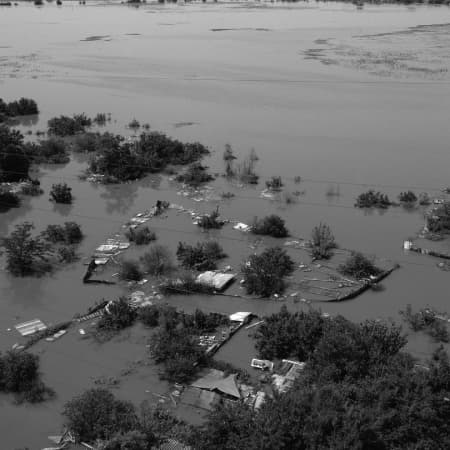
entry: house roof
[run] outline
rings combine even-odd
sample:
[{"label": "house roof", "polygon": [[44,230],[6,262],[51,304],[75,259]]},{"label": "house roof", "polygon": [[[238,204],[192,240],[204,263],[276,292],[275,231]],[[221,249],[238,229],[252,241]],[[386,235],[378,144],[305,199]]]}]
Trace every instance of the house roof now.
[{"label": "house roof", "polygon": [[243,322],[253,313],[249,312],[237,312],[235,313],[230,315],[229,318],[231,321],[242,322]]},{"label": "house roof", "polygon": [[231,374],[227,377],[225,377],[223,372],[211,369],[206,372],[204,376],[196,380],[192,385],[194,387],[205,390],[213,391],[217,391],[239,399],[241,396],[238,388],[236,382],[236,374]]},{"label": "house roof", "polygon": [[220,396],[214,392],[209,391],[200,389],[195,387],[189,387],[185,389],[181,397],[181,403],[185,404],[210,411],[214,408],[214,406],[220,402]]}]

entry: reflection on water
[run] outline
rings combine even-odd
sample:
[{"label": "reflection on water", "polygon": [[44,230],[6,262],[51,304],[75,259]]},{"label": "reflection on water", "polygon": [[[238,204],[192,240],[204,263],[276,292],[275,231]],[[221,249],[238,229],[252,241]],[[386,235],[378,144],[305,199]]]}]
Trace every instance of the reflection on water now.
[{"label": "reflection on water", "polygon": [[104,186],[104,192],[101,193],[100,197],[106,201],[106,212],[109,214],[115,213],[124,214],[128,213],[136,200],[138,192],[138,183],[128,183],[124,185],[108,185]]}]

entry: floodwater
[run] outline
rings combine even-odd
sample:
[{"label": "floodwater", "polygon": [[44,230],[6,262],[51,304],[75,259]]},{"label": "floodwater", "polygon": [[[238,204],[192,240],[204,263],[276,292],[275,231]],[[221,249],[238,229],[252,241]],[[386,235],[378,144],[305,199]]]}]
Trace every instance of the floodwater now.
[{"label": "floodwater", "polygon": [[[137,8],[116,4],[92,4],[85,6],[66,1],[61,8],[49,3],[40,8],[25,4],[0,10],[0,96],[10,101],[21,96],[36,98],[42,114],[20,126],[24,131],[45,129],[48,118],[61,114],[112,112],[111,130],[130,135],[125,125],[134,118],[181,140],[198,140],[211,147],[212,155],[206,161],[214,173],[222,170],[222,153],[225,143],[230,143],[241,158],[253,147],[260,158],[256,167],[264,182],[256,188],[239,188],[220,179],[215,183],[216,192],[234,191],[236,198],[220,203],[223,215],[249,223],[254,217],[274,212],[284,217],[293,236],[308,236],[313,226],[324,220],[332,227],[339,245],[398,261],[402,267],[383,282],[384,291],[369,292],[350,302],[320,305],[323,311],[357,320],[377,317],[399,319],[398,311],[408,305],[448,310],[448,273],[438,270],[434,259],[402,252],[402,240],[416,233],[423,223],[423,211],[396,208],[380,213],[353,209],[354,197],[372,185],[394,198],[403,190],[426,191],[433,195],[449,184],[448,169],[450,161],[448,115],[450,104],[450,9],[446,7],[369,6],[360,11],[350,4],[305,4],[291,5],[256,3],[150,5]],[[42,342],[33,349],[40,355],[45,381],[57,391],[57,399],[39,406],[14,406],[9,397],[0,397],[2,449],[27,446],[32,449],[48,446],[46,436],[59,432],[62,404],[103,376],[121,378],[117,394],[135,401],[158,399],[150,393],[164,392],[167,386],[158,380],[155,367],[135,363],[145,358],[145,333],[139,327],[105,345],[78,339],[74,332],[53,343]],[[163,176],[119,186],[97,186],[76,178],[85,166],[85,159],[77,154],[68,165],[40,167],[39,176],[46,195],[27,200],[23,206],[0,216],[0,235],[8,233],[17,222],[33,221],[38,232],[48,224],[74,220],[82,225],[86,237],[79,250],[87,258],[98,244],[117,231],[132,214],[153,206],[159,198],[208,212],[216,203],[197,202],[178,195],[176,186]],[[0,346],[4,351],[19,340],[13,324],[38,317],[49,324],[66,320],[102,298],[112,298],[127,290],[123,287],[83,285],[81,281],[85,268],[80,261],[41,279],[15,279],[0,271]],[[217,297],[177,296],[169,301],[189,311],[195,308],[228,313],[246,309],[260,315],[279,310],[280,302]],[[178,240],[195,241],[205,235],[178,217],[156,223],[159,242],[175,250]],[[272,175],[282,175],[288,191],[306,191],[295,205],[259,198],[265,179]],[[247,330],[241,332],[219,352],[219,357],[246,368],[253,354]],[[238,240],[242,235],[228,227],[217,234],[234,265],[253,250]],[[70,207],[54,207],[47,194],[52,183],[64,180],[72,187],[76,202]],[[434,345],[422,336],[411,335],[409,347],[419,357],[428,355]],[[328,186],[339,186],[340,197],[326,197]],[[136,364],[130,375],[122,376],[122,370]],[[298,185],[293,182],[296,175],[305,179]],[[302,308],[288,300],[289,309]]]}]

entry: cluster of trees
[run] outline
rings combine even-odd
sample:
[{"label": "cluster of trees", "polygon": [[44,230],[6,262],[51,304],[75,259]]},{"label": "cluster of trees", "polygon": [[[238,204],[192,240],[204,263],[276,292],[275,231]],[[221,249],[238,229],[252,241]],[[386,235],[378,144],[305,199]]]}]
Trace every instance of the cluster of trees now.
[{"label": "cluster of trees", "polygon": [[237,178],[240,182],[248,184],[258,184],[259,176],[255,172],[255,168],[256,164],[259,159],[254,149],[251,149],[248,155],[241,162],[236,165],[235,164],[236,157],[230,144],[226,144],[224,153],[223,154],[223,159],[225,166],[225,176],[230,179]]},{"label": "cluster of trees", "polygon": [[37,103],[32,99],[25,98],[21,97],[18,101],[14,101],[7,103],[0,97],[0,123],[7,120],[9,118],[19,116],[39,114]]},{"label": "cluster of trees", "polygon": [[33,275],[40,275],[52,271],[60,262],[71,262],[76,258],[75,245],[79,243],[83,236],[79,225],[73,222],[66,222],[63,226],[55,225],[51,225],[42,233],[34,237],[32,231],[34,227],[33,223],[25,222],[15,226],[14,230],[7,236],[0,239],[0,247],[6,255],[6,268],[12,275],[21,277]]},{"label": "cluster of trees", "polygon": [[387,195],[382,193],[378,191],[376,193],[373,189],[368,191],[360,194],[357,198],[355,205],[355,207],[362,208],[377,208],[386,209],[392,204]]},{"label": "cluster of trees", "polygon": [[268,180],[266,180],[266,187],[270,190],[274,191],[278,191],[281,190],[284,185],[282,181],[282,180],[281,176],[273,176]]},{"label": "cluster of trees", "polygon": [[24,147],[25,154],[32,163],[39,164],[65,164],[69,162],[70,158],[66,142],[60,138],[50,137],[49,139],[41,140],[31,143],[26,143]]},{"label": "cluster of trees", "polygon": [[290,314],[284,309],[278,314],[268,317],[258,330],[257,339],[262,357],[296,356],[307,362],[303,374],[290,391],[267,400],[257,412],[241,404],[225,405],[215,410],[193,438],[197,449],[263,448],[268,449],[288,448],[293,449],[394,449],[415,448],[432,449],[447,448],[450,444],[448,429],[450,378],[450,366],[448,356],[441,348],[435,351],[426,371],[415,366],[412,356],[402,351],[406,341],[398,327],[370,320],[357,325],[342,318],[324,319],[317,312]]},{"label": "cluster of trees", "polygon": [[10,128],[4,124],[0,124],[0,182],[15,182],[27,179],[29,178],[30,161],[26,155],[23,135],[18,131]]},{"label": "cluster of trees", "polygon": [[89,168],[90,172],[105,175],[109,181],[126,181],[140,178],[149,173],[159,172],[169,165],[184,165],[196,162],[203,156],[209,153],[208,149],[200,143],[184,143],[157,132],[142,133],[136,142],[125,141],[123,136],[105,133],[98,138],[96,153],[91,160]]},{"label": "cluster of trees", "polygon": [[184,183],[192,187],[196,187],[202,184],[213,180],[215,178],[207,172],[208,167],[204,166],[200,162],[195,162],[189,166],[185,172],[177,175],[176,180],[181,183]]},{"label": "cluster of trees", "polygon": [[166,411],[159,407],[151,407],[147,402],[143,402],[138,410],[129,402],[117,399],[111,392],[105,389],[97,388],[88,390],[66,403],[63,412],[66,425],[74,434],[77,441],[94,443],[98,441],[100,450],[147,450],[151,448],[158,448],[171,437],[177,437],[184,441],[184,435],[189,435],[189,427]]},{"label": "cluster of trees", "polygon": [[217,261],[226,257],[227,256],[220,245],[217,241],[207,241],[205,242],[199,242],[195,245],[191,245],[181,242],[179,242],[176,254],[181,266],[187,269],[193,269],[198,271],[209,270],[215,270],[217,267]]},{"label": "cluster of trees", "polygon": [[197,223],[198,226],[206,230],[211,229],[221,229],[225,222],[221,219],[220,218],[219,208],[217,206],[216,210],[213,211],[209,214],[202,215],[198,220]]},{"label": "cluster of trees", "polygon": [[82,133],[86,131],[92,124],[92,119],[88,117],[83,113],[81,114],[76,114],[71,117],[63,115],[53,118],[48,121],[48,133],[52,135],[63,137],[72,136],[78,133]]},{"label": "cluster of trees", "polygon": [[287,237],[289,233],[285,225],[285,221],[280,217],[276,215],[270,215],[261,219],[255,218],[252,225],[250,230],[253,234],[262,235],[266,235],[278,238],[282,238]]},{"label": "cluster of trees", "polygon": [[254,294],[259,296],[268,297],[274,294],[280,294],[284,292],[285,286],[285,282],[284,277],[292,273],[294,269],[294,263],[285,250],[280,247],[274,247],[267,249],[260,254],[251,255],[248,261],[242,265],[241,270],[244,277],[244,285],[248,294]]},{"label": "cluster of trees", "polygon": [[43,401],[53,396],[53,391],[44,384],[41,379],[39,369],[39,357],[33,354],[24,351],[22,352],[10,351],[3,355],[0,353],[0,391],[14,394],[18,402],[25,401],[35,403]]}]

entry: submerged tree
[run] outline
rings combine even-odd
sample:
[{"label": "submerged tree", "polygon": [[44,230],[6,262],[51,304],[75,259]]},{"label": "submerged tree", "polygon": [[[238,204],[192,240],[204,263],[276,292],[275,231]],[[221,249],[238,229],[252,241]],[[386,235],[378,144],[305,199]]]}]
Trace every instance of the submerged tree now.
[{"label": "submerged tree", "polygon": [[234,177],[235,173],[233,165],[234,165],[234,160],[236,160],[237,159],[233,152],[231,145],[227,143],[226,145],[225,143],[225,150],[223,155],[223,159],[225,164],[225,173],[227,177]]},{"label": "submerged tree", "polygon": [[65,183],[56,183],[58,184],[53,184],[50,193],[50,199],[56,203],[68,204],[72,203],[73,196],[72,195],[72,188]]},{"label": "submerged tree", "polygon": [[329,259],[333,254],[332,250],[336,248],[337,246],[334,235],[333,235],[329,226],[325,223],[321,223],[315,227],[312,232],[311,247],[312,255],[314,259]]},{"label": "submerged tree", "polygon": [[3,247],[6,254],[7,262],[6,268],[12,274],[16,276],[24,276],[43,273],[43,272],[51,270],[47,261],[49,247],[40,236],[33,237],[31,232],[34,228],[33,224],[29,222],[25,222],[15,226],[14,231],[7,237],[1,238],[0,245]]}]

